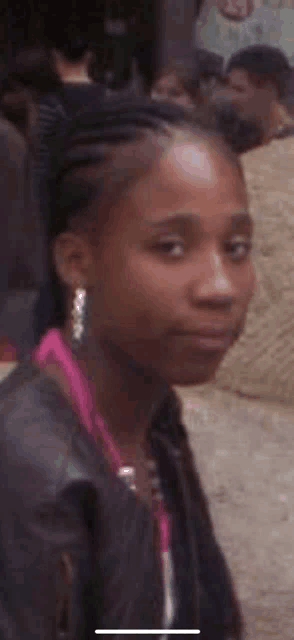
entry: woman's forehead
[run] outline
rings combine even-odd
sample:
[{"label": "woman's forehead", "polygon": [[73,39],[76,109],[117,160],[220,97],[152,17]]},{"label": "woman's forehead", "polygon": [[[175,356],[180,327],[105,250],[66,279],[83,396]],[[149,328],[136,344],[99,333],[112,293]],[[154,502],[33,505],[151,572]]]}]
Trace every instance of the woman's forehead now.
[{"label": "woman's forehead", "polygon": [[156,218],[156,211],[172,210],[176,209],[189,210],[190,204],[196,209],[214,209],[230,207],[246,208],[246,194],[244,184],[240,172],[225,155],[219,154],[205,141],[183,140],[179,139],[172,144],[160,157],[153,166],[150,172],[137,181],[130,193],[132,203],[137,211],[137,217],[149,216],[153,211]]},{"label": "woman's forehead", "polygon": [[[213,208],[216,201],[226,206],[228,189],[243,207],[246,198],[244,187],[240,174],[224,153],[218,150],[216,144],[212,145],[209,139],[188,128],[170,131],[168,135],[148,137],[117,150],[110,160],[109,168],[104,172],[105,194],[110,190],[110,208],[105,200],[106,209],[109,209],[109,222],[120,225],[123,219],[127,226],[136,220],[142,220],[145,216],[149,217],[152,212],[174,211],[174,207],[186,210],[190,202],[194,204],[201,198],[202,202],[200,206]],[[103,205],[104,198],[99,198],[94,205],[96,215]]]},{"label": "woman's forehead", "polygon": [[176,131],[174,136],[170,143],[157,158],[156,165],[150,175],[150,180],[159,181],[159,173],[160,175],[160,181],[175,179],[183,180],[188,185],[192,182],[197,182],[199,187],[206,186],[217,177],[226,176],[230,174],[233,180],[235,174],[242,183],[242,180],[239,172],[238,161],[234,163],[222,142],[212,138],[208,135],[202,135],[187,129]]},{"label": "woman's forehead", "polygon": [[[165,158],[166,170],[173,169],[173,172],[184,174],[188,178],[203,180],[207,181],[207,180],[211,179],[214,168],[212,158],[208,148],[203,141],[192,141],[179,140],[174,142],[174,143],[167,152]],[[164,158],[162,158],[162,165],[164,162]]]}]

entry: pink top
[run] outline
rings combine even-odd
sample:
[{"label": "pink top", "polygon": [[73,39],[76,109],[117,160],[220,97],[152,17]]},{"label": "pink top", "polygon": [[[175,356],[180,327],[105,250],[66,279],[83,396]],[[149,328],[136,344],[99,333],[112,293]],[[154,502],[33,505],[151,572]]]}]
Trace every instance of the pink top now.
[{"label": "pink top", "polygon": [[[56,329],[50,329],[44,336],[39,344],[33,352],[33,360],[41,366],[53,363],[58,363],[61,367],[67,379],[70,386],[71,396],[79,412],[81,420],[88,431],[95,437],[99,433],[102,437],[111,455],[115,472],[123,465],[122,459],[120,453],[113,440],[105,422],[100,414],[96,414],[94,422],[91,416],[93,407],[90,385],[81,371],[70,350],[63,340],[60,330]],[[167,552],[169,548],[169,539],[170,537],[168,515],[162,507],[158,515],[159,519],[161,538],[161,552]]]}]

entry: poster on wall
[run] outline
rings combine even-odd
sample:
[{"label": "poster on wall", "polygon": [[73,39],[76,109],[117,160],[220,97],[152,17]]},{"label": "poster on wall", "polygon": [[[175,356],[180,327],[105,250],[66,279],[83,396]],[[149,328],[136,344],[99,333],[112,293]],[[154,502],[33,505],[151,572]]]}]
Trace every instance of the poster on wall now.
[{"label": "poster on wall", "polygon": [[222,15],[224,17],[229,20],[240,22],[251,16],[254,10],[254,0],[218,0],[217,4],[217,8]]},{"label": "poster on wall", "polygon": [[195,43],[223,56],[226,60],[238,49],[254,44],[261,43],[279,47],[285,52],[294,67],[294,0],[216,0],[205,0],[200,14],[195,25]]}]

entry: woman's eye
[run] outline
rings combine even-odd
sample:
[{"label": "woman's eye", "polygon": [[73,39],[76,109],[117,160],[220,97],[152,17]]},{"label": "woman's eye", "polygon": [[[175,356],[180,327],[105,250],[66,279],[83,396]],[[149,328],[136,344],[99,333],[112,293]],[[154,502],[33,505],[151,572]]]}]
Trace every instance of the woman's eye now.
[{"label": "woman's eye", "polygon": [[184,254],[184,247],[183,243],[178,240],[166,240],[168,241],[163,241],[155,245],[156,250],[172,258],[178,258],[183,256]]},{"label": "woman's eye", "polygon": [[247,241],[243,240],[242,241],[238,241],[230,243],[228,249],[234,260],[241,260],[247,257],[251,252],[252,247],[252,243],[248,240]]}]

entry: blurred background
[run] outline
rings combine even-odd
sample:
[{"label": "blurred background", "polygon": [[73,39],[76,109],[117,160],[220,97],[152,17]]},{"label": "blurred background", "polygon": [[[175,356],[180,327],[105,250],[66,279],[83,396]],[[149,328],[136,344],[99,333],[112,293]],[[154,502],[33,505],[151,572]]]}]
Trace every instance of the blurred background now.
[{"label": "blurred background", "polygon": [[191,45],[201,46],[221,55],[227,60],[234,51],[251,44],[262,43],[279,46],[287,55],[294,66],[294,0],[195,0],[106,0],[102,2],[91,0],[64,0],[61,7],[57,0],[47,3],[36,0],[24,0],[20,3],[12,3],[8,0],[1,0],[0,40],[1,44],[1,69],[4,73],[10,59],[24,46],[42,42],[44,33],[53,29],[66,32],[69,24],[78,25],[79,29],[90,37],[98,57],[93,72],[97,79],[114,88],[121,88],[127,84],[135,64],[147,85],[151,86],[156,70],[173,58],[180,56]]}]

